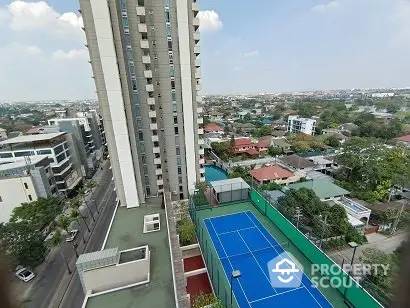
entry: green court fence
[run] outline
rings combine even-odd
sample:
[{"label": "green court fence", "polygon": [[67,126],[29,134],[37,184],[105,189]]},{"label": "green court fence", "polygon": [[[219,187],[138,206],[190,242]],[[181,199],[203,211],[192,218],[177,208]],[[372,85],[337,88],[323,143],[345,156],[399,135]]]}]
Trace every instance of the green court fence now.
[{"label": "green court fence", "polygon": [[[255,190],[251,189],[250,194],[250,198],[255,207],[271,221],[300,251],[313,264],[333,266],[338,265],[316,246],[273,206]],[[340,281],[339,279],[344,279],[341,281],[348,281],[347,285],[352,286],[345,289],[342,285],[338,289],[350,303],[353,307],[364,307],[368,308],[377,307],[383,307],[380,303],[369,294],[366,290],[350,277],[347,273],[341,271],[337,274],[323,275],[328,277],[331,280],[334,276]]]}]

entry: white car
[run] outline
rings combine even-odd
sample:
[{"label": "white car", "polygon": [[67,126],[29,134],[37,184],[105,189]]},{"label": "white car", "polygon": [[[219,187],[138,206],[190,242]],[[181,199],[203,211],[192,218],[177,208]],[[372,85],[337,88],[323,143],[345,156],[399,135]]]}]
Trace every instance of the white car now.
[{"label": "white car", "polygon": [[29,282],[31,280],[35,277],[35,274],[30,270],[26,268],[20,268],[22,269],[17,270],[15,274],[19,279],[25,282]]},{"label": "white car", "polygon": [[72,230],[67,234],[66,241],[69,242],[73,241],[77,235],[79,231],[80,230],[75,229],[73,230]]}]

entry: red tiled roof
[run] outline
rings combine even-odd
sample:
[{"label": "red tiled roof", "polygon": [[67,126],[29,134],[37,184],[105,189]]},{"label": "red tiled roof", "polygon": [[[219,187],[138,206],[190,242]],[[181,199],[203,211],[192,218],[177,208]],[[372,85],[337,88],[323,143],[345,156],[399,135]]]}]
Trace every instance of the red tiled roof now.
[{"label": "red tiled roof", "polygon": [[257,144],[256,146],[259,148],[268,148],[270,145],[270,140],[264,139],[260,139]]},{"label": "red tiled roof", "polygon": [[224,130],[223,128],[215,123],[210,123],[206,125],[204,129],[205,132],[222,131]]},{"label": "red tiled roof", "polygon": [[261,181],[270,180],[275,180],[283,178],[287,178],[292,176],[295,175],[291,172],[285,169],[275,165],[273,166],[265,167],[251,170],[250,173],[255,179],[261,182]]},{"label": "red tiled roof", "polygon": [[239,139],[236,139],[235,142],[235,147],[250,145],[251,144],[251,140],[248,138],[243,138]]},{"label": "red tiled roof", "polygon": [[398,141],[406,142],[410,142],[410,135],[406,135],[402,136],[396,139],[400,140]]},{"label": "red tiled roof", "polygon": [[246,153],[251,156],[255,156],[259,154],[259,153],[256,149],[252,148],[248,150],[247,149]]}]

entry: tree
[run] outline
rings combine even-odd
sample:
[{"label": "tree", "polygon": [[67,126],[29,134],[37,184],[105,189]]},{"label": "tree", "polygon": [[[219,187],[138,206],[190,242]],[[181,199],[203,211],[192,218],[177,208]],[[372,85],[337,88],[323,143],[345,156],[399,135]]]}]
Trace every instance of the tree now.
[{"label": "tree", "polygon": [[231,145],[231,141],[228,141],[224,142],[212,142],[211,145],[212,150],[213,150],[218,157],[225,161],[232,157],[231,150],[232,149]]},{"label": "tree", "polygon": [[[70,228],[69,230],[72,221],[69,217],[62,215],[57,222],[57,226],[63,230],[68,235],[70,232]],[[74,240],[70,242],[72,246],[77,258],[78,258],[79,254],[78,254],[76,245]]]},{"label": "tree", "polygon": [[272,183],[263,184],[261,185],[261,189],[264,190],[277,190],[281,189],[281,185],[278,184],[274,182],[270,182]]},{"label": "tree", "polygon": [[340,147],[340,143],[338,139],[334,136],[333,135],[329,136],[329,137],[325,139],[325,144],[331,147],[338,148],[336,147]]},{"label": "tree", "polygon": [[363,244],[368,241],[367,240],[366,237],[355,228],[349,224],[348,229],[345,235],[345,240],[347,243],[351,242],[355,242],[358,244]]},{"label": "tree", "polygon": [[235,139],[233,134],[231,135],[230,144],[230,150],[229,148],[230,152],[229,150],[231,156],[233,156],[235,153]]},{"label": "tree", "polygon": [[[80,212],[76,209],[71,209],[69,218],[76,221],[79,227],[79,230],[81,234],[84,245],[86,243],[85,234],[85,233],[82,229],[79,219],[83,217],[81,216]],[[90,233],[90,230],[87,224],[84,219],[84,221],[86,224],[88,230]]]},{"label": "tree", "polygon": [[273,157],[283,154],[283,152],[282,148],[270,146],[268,149],[268,154]]},{"label": "tree", "polygon": [[[88,180],[87,182],[86,180],[84,187],[85,185],[86,190],[89,190],[89,195],[90,193],[92,198],[93,194],[93,189],[99,186],[98,185],[94,180]],[[99,210],[96,201],[95,203],[95,207],[98,214],[99,214]],[[93,197],[92,200],[94,200]]]},{"label": "tree", "polygon": [[9,256],[13,265],[20,265],[34,267],[41,263],[44,259],[47,252],[47,247],[45,246],[42,234],[36,230],[28,223],[24,221],[18,222],[0,223],[0,244],[1,246],[0,251]]},{"label": "tree", "polygon": [[191,244],[195,243],[195,237],[196,235],[195,230],[195,226],[189,218],[189,216],[184,216],[177,224],[177,231],[179,235],[181,246],[191,245]]},{"label": "tree", "polygon": [[50,241],[51,246],[54,247],[60,247],[60,249],[59,250],[62,257],[65,262],[67,268],[67,272],[68,271],[70,275],[72,272],[69,266],[68,260],[67,259],[63,252],[62,246],[65,242],[65,240],[62,235],[60,229],[56,229],[53,234],[53,236]]},{"label": "tree", "polygon": [[197,295],[196,295],[193,301],[193,308],[201,308],[205,307],[216,308],[224,308],[224,306],[221,301],[221,300],[217,298],[214,294],[210,293],[204,294],[206,293],[201,292]]},{"label": "tree", "polygon": [[79,209],[82,203],[82,202],[79,198],[79,196],[76,196],[76,197],[70,200],[71,213],[70,216],[74,219],[78,220],[80,217],[84,222],[89,233],[90,231],[90,229],[85,216],[82,215]]},{"label": "tree", "polygon": [[196,191],[194,194],[193,198],[195,206],[199,206],[206,205],[208,204],[208,200],[207,200],[205,195],[207,187],[206,183],[204,182],[197,182],[195,186],[196,190]]},{"label": "tree", "polygon": [[295,152],[299,153],[301,152],[305,152],[309,150],[310,150],[310,146],[308,142],[306,141],[297,141],[293,143],[292,147],[294,151]]},{"label": "tree", "polygon": [[55,217],[60,214],[63,208],[63,204],[60,198],[54,197],[48,198],[40,198],[35,201],[27,203],[22,203],[21,206],[14,208],[11,216],[9,222],[25,221],[36,230],[40,231],[54,221]]}]

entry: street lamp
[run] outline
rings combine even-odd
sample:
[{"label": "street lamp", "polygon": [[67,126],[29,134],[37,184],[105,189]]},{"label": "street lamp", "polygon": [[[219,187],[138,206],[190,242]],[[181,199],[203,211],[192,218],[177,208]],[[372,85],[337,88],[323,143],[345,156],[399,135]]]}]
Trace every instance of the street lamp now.
[{"label": "street lamp", "polygon": [[233,279],[236,279],[240,277],[241,275],[240,271],[238,270],[234,270],[233,272],[232,270],[230,282],[231,290],[231,306],[232,308],[233,296],[233,289],[232,282],[233,284]]},{"label": "street lamp", "polygon": [[[354,249],[353,251],[353,255],[351,259],[350,266],[350,268],[348,272],[348,275],[351,276],[351,271],[354,260],[355,255],[357,247],[360,246],[357,243],[352,241],[348,243],[349,246]],[[347,290],[347,286],[345,286],[344,289],[344,295],[345,301],[347,300],[346,295],[348,288]],[[351,279],[353,279],[352,277]]]}]

